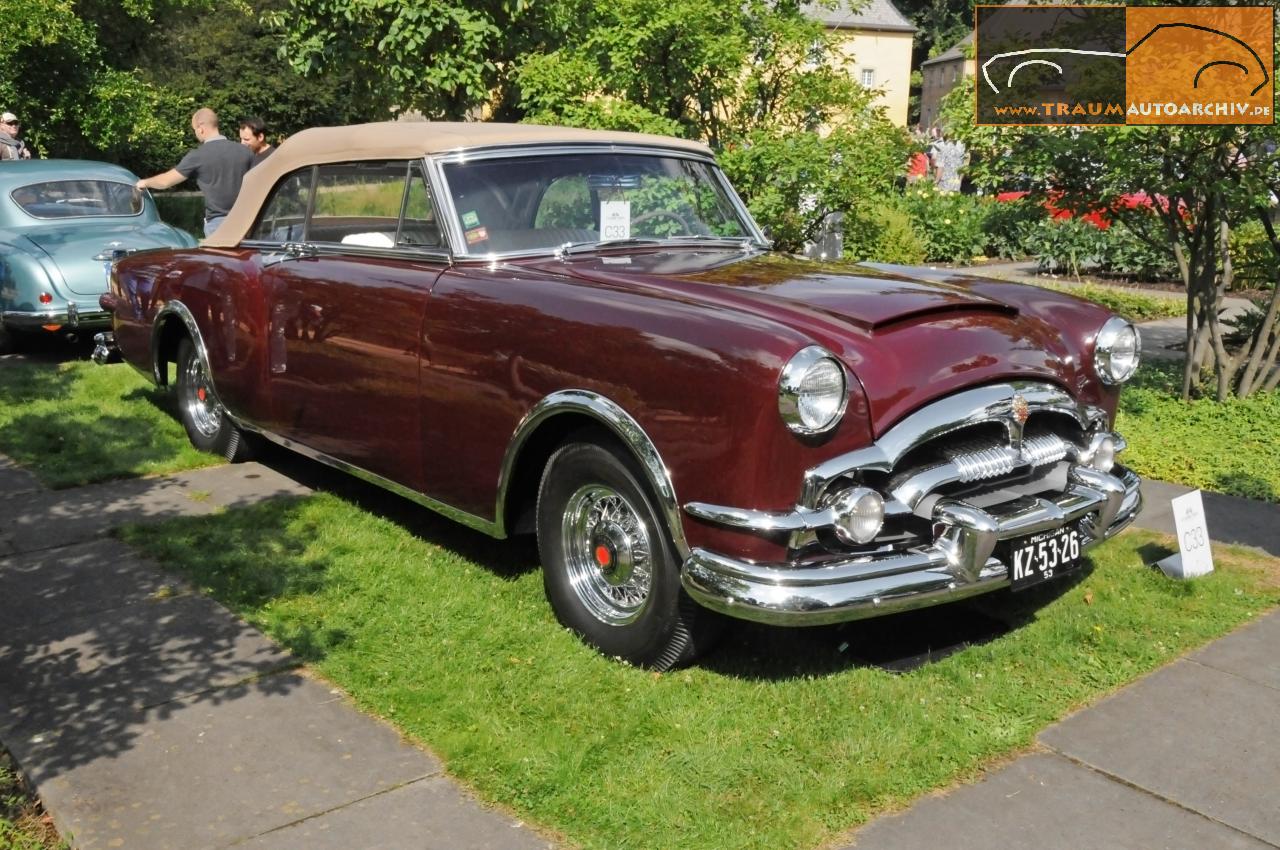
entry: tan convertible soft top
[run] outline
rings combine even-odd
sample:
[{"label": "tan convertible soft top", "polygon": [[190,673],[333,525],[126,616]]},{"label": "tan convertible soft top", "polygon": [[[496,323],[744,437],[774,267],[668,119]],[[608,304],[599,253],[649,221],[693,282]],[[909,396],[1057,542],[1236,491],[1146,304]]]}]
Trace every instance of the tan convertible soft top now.
[{"label": "tan convertible soft top", "polygon": [[235,204],[223,223],[203,244],[214,247],[235,247],[249,233],[260,210],[272,188],[281,177],[301,167],[325,163],[375,159],[409,159],[458,150],[517,145],[576,144],[581,143],[666,146],[706,154],[711,151],[699,142],[646,134],[599,131],[535,125],[471,122],[459,123],[431,122],[383,122],[339,127],[322,127],[303,130],[284,141],[273,154],[247,174]]}]

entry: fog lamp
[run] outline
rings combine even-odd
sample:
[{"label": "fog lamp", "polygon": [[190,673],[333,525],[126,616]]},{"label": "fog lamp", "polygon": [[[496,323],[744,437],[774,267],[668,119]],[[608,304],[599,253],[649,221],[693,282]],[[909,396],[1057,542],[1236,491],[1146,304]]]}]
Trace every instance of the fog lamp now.
[{"label": "fog lamp", "polygon": [[1090,455],[1087,465],[1100,472],[1109,473],[1115,465],[1117,451],[1116,440],[1110,435],[1096,435],[1093,440],[1090,447]]},{"label": "fog lamp", "polygon": [[873,540],[882,528],[884,517],[884,501],[880,494],[867,488],[855,487],[839,495],[833,505],[835,533],[838,539],[847,544],[864,544]]}]

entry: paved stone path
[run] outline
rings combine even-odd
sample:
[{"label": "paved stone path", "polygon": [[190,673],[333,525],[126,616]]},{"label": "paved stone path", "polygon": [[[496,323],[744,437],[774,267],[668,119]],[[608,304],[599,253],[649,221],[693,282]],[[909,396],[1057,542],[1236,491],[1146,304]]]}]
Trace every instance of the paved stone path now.
[{"label": "paved stone path", "polygon": [[340,692],[299,672],[297,662],[255,629],[105,534],[117,524],[210,512],[310,490],[265,466],[246,464],[56,492],[45,491],[26,471],[0,459],[0,725],[0,739],[27,773],[63,835],[78,848],[257,848],[313,850],[364,848],[518,849],[550,846],[530,829],[471,800],[444,774],[436,757],[403,741],[392,728],[356,710]]}]

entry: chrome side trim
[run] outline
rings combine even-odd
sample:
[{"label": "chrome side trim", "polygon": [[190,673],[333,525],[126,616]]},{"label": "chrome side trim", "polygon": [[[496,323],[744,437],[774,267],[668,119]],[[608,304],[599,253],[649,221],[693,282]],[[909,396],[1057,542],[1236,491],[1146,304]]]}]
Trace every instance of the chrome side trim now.
[{"label": "chrome side trim", "polygon": [[162,372],[162,366],[157,356],[161,330],[169,316],[176,316],[184,325],[191,339],[211,384],[215,382],[208,355],[208,351],[193,314],[181,301],[171,300],[158,311],[153,322],[150,350],[154,384],[164,387],[167,383],[167,375]]},{"label": "chrome side trim", "polygon": [[872,445],[831,459],[806,472],[800,502],[803,506],[816,507],[828,482],[858,469],[888,472],[912,449],[959,429],[986,422],[997,422],[1009,429],[1011,442],[1021,442],[1021,425],[1013,415],[1015,395],[1025,400],[1027,413],[1054,412],[1070,416],[1083,428],[1088,429],[1094,422],[1105,422],[1105,413],[1099,408],[1078,403],[1063,389],[1041,382],[1016,381],[974,388],[939,400],[908,416],[888,431]]},{"label": "chrome side trim", "polygon": [[431,498],[419,492],[377,474],[331,456],[273,432],[265,430],[231,416],[232,421],[241,429],[257,434],[267,440],[313,460],[341,471],[412,501],[446,517],[488,535],[500,538],[504,536],[495,523]]},{"label": "chrome side trim", "polygon": [[687,592],[704,606],[738,618],[779,625],[816,625],[847,621],[934,605],[1000,589],[1010,584],[1008,565],[992,555],[998,541],[1021,537],[1080,519],[1084,533],[1083,548],[1088,549],[1119,532],[1134,520],[1142,505],[1138,476],[1126,469],[1112,476],[1090,470],[1053,499],[1030,497],[989,512],[957,501],[940,502],[935,508],[935,543],[905,551],[855,556],[801,567],[790,563],[760,564],[727,557],[704,549],[695,549],[682,565],[682,583]]},{"label": "chrome side trim", "polygon": [[681,559],[689,558],[690,551],[684,534],[680,509],[667,467],[653,442],[641,426],[619,405],[603,395],[588,390],[572,389],[555,392],[536,403],[516,427],[504,456],[499,476],[494,526],[499,537],[505,536],[505,507],[511,479],[524,444],[542,423],[558,414],[567,413],[584,414],[604,424],[628,446],[640,463],[666,521],[674,544]]}]

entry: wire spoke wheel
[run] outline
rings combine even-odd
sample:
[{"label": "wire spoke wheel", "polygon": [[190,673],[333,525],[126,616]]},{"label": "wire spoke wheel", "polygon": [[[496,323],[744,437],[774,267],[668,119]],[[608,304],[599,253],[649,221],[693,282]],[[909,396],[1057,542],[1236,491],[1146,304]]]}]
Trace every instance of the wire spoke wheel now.
[{"label": "wire spoke wheel", "polygon": [[637,511],[622,494],[603,484],[590,484],[580,488],[570,496],[565,507],[561,529],[565,566],[571,588],[585,608],[601,622],[611,625],[623,625],[634,621],[643,611],[649,599],[652,587],[652,550],[649,531]]},{"label": "wire spoke wheel", "polygon": [[192,356],[186,362],[181,381],[180,403],[186,418],[200,435],[208,439],[216,437],[222,425],[223,413],[221,405],[216,399],[207,375],[198,358]]},{"label": "wire spoke wheel", "polygon": [[250,452],[245,436],[220,402],[204,359],[198,355],[196,348],[190,339],[182,339],[177,350],[177,374],[174,388],[178,415],[193,445],[200,450],[220,455],[232,462],[248,459]]},{"label": "wire spoke wheel", "polygon": [[679,559],[641,468],[624,451],[607,444],[583,440],[563,444],[546,462],[536,499],[536,526],[546,594],[558,620],[604,654],[659,671],[686,663],[713,640],[717,631],[715,621],[682,590]]}]

